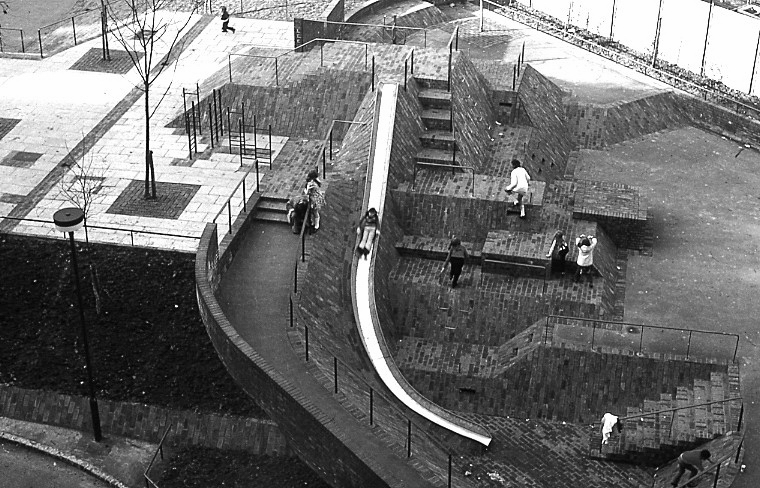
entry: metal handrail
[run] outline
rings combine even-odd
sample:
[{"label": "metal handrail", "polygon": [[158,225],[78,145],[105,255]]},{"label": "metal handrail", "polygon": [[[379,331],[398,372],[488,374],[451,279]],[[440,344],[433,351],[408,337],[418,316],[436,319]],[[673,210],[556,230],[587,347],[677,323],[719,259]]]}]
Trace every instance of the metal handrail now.
[{"label": "metal handrail", "polygon": [[231,233],[232,228],[231,219],[231,212],[230,203],[236,192],[242,185],[243,187],[243,211],[247,213],[247,205],[245,195],[245,181],[252,170],[256,169],[258,174],[258,159],[256,159],[254,164],[249,167],[241,179],[232,191],[230,195],[214,217],[211,222],[214,223],[224,210],[225,207],[228,207],[228,211],[230,212],[228,233]]},{"label": "metal handrail", "polygon": [[158,454],[160,453],[162,461],[164,457],[163,452],[163,445],[166,438],[172,427],[171,422],[166,429],[150,462],[143,474],[146,483],[146,487],[149,488],[152,486],[154,488],[158,488],[158,486],[149,476],[149,472],[151,468],[152,468]]},{"label": "metal handrail", "polygon": [[472,172],[471,181],[472,182],[471,195],[474,196],[475,188],[475,168],[471,166],[463,166],[451,164],[446,164],[432,163],[417,161],[415,163],[413,175],[412,190],[415,190],[416,184],[417,166],[427,166],[434,167],[451,168],[452,172],[457,169],[468,170]]},{"label": "metal handrail", "polygon": [[[295,52],[299,52],[305,47],[312,43],[338,42],[363,45],[365,46],[365,69],[367,68],[368,62],[368,53],[370,43],[361,41],[343,40],[335,39],[317,38],[309,41],[295,48],[285,50],[283,53],[273,56],[258,54],[230,53],[228,55],[228,69],[230,81],[232,83],[232,75],[231,60],[232,56],[260,58],[265,59],[274,59],[275,65],[276,84],[279,85],[278,66],[277,62],[280,57],[289,55]],[[270,46],[250,45],[249,46],[283,51],[283,49]]]},{"label": "metal handrail", "polygon": [[[720,476],[720,466],[726,461],[735,457],[734,464],[738,463],[739,456],[744,443],[745,434],[742,434],[740,442],[735,451],[723,456],[717,461],[709,465],[703,470],[695,476],[679,482],[679,484],[674,488],[684,488],[704,477],[713,470],[716,471],[713,483],[713,487],[717,486],[717,482]],[[654,487],[657,481],[658,471],[662,467],[658,468],[653,477],[652,487]]]},{"label": "metal handrail", "polygon": [[[97,225],[86,224],[86,229],[109,230],[134,233],[154,235],[190,239],[200,239],[200,236],[193,236],[160,232],[127,228],[123,228]],[[0,221],[4,219],[52,224],[52,221],[42,219],[24,218],[9,216],[0,216]]]},{"label": "metal handrail", "polygon": [[[627,417],[618,417],[618,421],[623,421],[632,419],[641,418],[652,416],[656,416],[663,413],[672,412],[716,404],[739,400],[743,400],[743,397],[739,396],[721,400],[717,400],[703,403],[695,404],[649,412],[643,412],[639,414],[626,416]],[[600,421],[589,424],[592,427],[603,424],[603,422]],[[741,426],[743,414],[742,412],[737,426]]]},{"label": "metal handrail", "polygon": [[[603,324],[609,324],[617,326],[628,326],[641,328],[642,330],[647,328],[652,329],[671,330],[685,332],[689,332],[689,348],[692,333],[696,333],[712,335],[734,337],[736,340],[732,362],[736,361],[740,337],[739,334],[716,331],[711,331],[696,329],[689,329],[677,327],[671,327],[642,324],[625,322],[609,321],[588,318],[556,315],[548,315],[546,318],[544,340],[544,344],[546,344],[551,319],[564,319],[576,321],[591,322],[594,333],[598,323]],[[592,346],[593,348],[594,335],[592,332]],[[641,351],[642,347],[641,341],[639,351]],[[643,331],[641,340],[643,342]],[[687,359],[689,350],[687,349]]]},{"label": "metal handrail", "polygon": [[[483,0],[484,4],[489,4],[496,7],[495,13],[502,14],[497,10],[501,9],[505,12],[509,12],[514,16],[509,18],[551,35],[568,43],[567,38],[573,39],[573,44],[581,48],[616,62],[616,58],[626,57],[628,62],[634,65],[634,69],[646,75],[688,92],[690,90],[697,92],[707,101],[708,95],[729,102],[737,107],[735,111],[738,115],[745,115],[738,112],[739,107],[753,114],[754,118],[760,119],[760,108],[748,104],[723,91],[698,85],[673,73],[656,68],[628,53],[618,51],[611,49],[567,31],[544,20],[529,11],[516,8],[512,6],[500,5],[487,0]],[[528,23],[529,19],[535,22],[535,27]],[[521,15],[528,17],[524,19],[515,18]],[[677,80],[677,84],[668,80]],[[592,49],[586,46],[594,46]],[[651,73],[658,75],[654,77]],[[690,89],[685,89],[684,85]]]}]

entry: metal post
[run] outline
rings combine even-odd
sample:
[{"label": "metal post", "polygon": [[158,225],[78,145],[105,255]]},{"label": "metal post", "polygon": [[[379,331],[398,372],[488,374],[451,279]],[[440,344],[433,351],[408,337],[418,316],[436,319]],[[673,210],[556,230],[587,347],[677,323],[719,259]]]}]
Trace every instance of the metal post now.
[{"label": "metal post", "polygon": [[408,423],[407,436],[407,458],[411,457],[411,440],[412,424],[410,419],[407,419]]},{"label": "metal post", "polygon": [[247,213],[247,206],[246,199],[247,201],[246,194],[246,185],[245,178],[243,178],[242,184],[243,204],[244,213]]},{"label": "metal post", "polygon": [[656,63],[658,52],[659,47],[659,43],[661,24],[661,18],[658,18],[656,29],[652,60],[652,67],[656,67]]},{"label": "metal post", "polygon": [[270,170],[272,167],[272,137],[271,124],[269,124],[268,127],[269,147],[269,156]]},{"label": "metal post", "polygon": [[595,322],[592,322],[592,337],[591,346],[592,350],[594,348],[595,340],[595,332],[596,326]]},{"label": "metal post", "polygon": [[334,393],[337,394],[338,392],[338,362],[337,357],[334,356]]},{"label": "metal post", "polygon": [[229,151],[231,155],[232,153],[232,127],[229,107],[227,107],[227,113],[228,131]]},{"label": "metal post", "polygon": [[291,329],[293,326],[294,319],[293,308],[293,303],[292,296],[293,295],[289,296],[289,322]]},{"label": "metal post", "polygon": [[424,33],[423,40],[423,47],[426,48],[426,39],[427,29],[426,29],[422,32]]},{"label": "metal post", "polygon": [[278,65],[278,60],[279,59],[275,58],[275,68],[276,82],[276,86],[279,86],[279,82]]},{"label": "metal post", "polygon": [[322,158],[322,164],[323,162],[322,171],[322,176],[324,177],[326,170],[326,149],[327,148],[323,147]]},{"label": "metal post", "polygon": [[323,67],[323,48],[324,42],[320,43],[320,67]]},{"label": "metal post", "polygon": [[231,211],[231,204],[229,200],[228,200],[227,204],[228,208],[228,225],[229,233],[231,233],[232,224]]},{"label": "metal post", "polygon": [[740,411],[739,420],[737,426],[737,431],[741,431],[743,421],[743,417],[744,407],[743,402],[740,409]]},{"label": "metal post", "polygon": [[375,58],[373,54],[372,61],[371,81],[372,92],[373,91],[375,90]]},{"label": "metal post", "polygon": [[760,49],[760,30],[758,33],[758,38],[756,46],[755,54],[753,62],[753,66],[748,93],[750,95],[752,91],[755,72],[757,62],[758,52]]},{"label": "metal post", "polygon": [[735,464],[738,463],[740,455],[741,449],[743,446],[743,438],[739,445],[736,452],[736,456],[734,462]]},{"label": "metal post", "polygon": [[305,332],[305,359],[308,363],[309,359],[309,337],[308,326],[304,326]]},{"label": "metal post", "polygon": [[613,0],[612,9],[609,39],[612,40],[613,38],[613,29],[614,25],[615,15],[616,0]]},{"label": "metal post", "polygon": [[368,44],[365,44],[365,71],[368,67]]},{"label": "metal post", "polygon": [[448,481],[447,486],[448,484],[448,488],[452,488],[452,456],[450,452],[448,455],[448,472],[447,477]]},{"label": "metal post", "polygon": [[76,248],[74,240],[74,233],[73,231],[69,233],[71,247],[72,263],[78,303],[82,336],[88,380],[89,402],[93,427],[93,432],[95,441],[100,442],[102,438],[98,405],[96,400],[95,393],[90,355],[89,345],[84,313],[76,253]]},{"label": "metal post", "polygon": [[639,352],[640,354],[643,348],[643,337],[644,327],[641,327],[640,340],[640,345]]},{"label": "metal post", "polygon": [[374,393],[373,388],[370,387],[369,409],[369,419],[370,425],[373,425],[373,402]]},{"label": "metal post", "polygon": [[512,90],[515,91],[516,85],[516,67],[517,66],[513,65],[513,81]]},{"label": "metal post", "polygon": [[692,331],[689,332],[689,338],[688,340],[686,357],[688,360],[690,351],[690,346],[692,335]]},{"label": "metal post", "polygon": [[212,114],[213,116],[212,104],[213,103],[209,102],[209,126],[210,136],[211,146],[213,150],[214,148],[214,132],[213,119]]},{"label": "metal post", "polygon": [[408,67],[408,61],[409,60],[405,59],[404,63],[404,91],[407,91],[407,85]]},{"label": "metal post", "polygon": [[710,4],[708,12],[708,16],[705,37],[703,52],[701,66],[700,76],[704,76],[705,65],[707,44],[708,44],[710,24],[711,24],[712,11],[714,3],[714,0],[710,0]]},{"label": "metal post", "polygon": [[195,101],[191,102],[192,119],[193,131],[193,140],[195,143],[195,151],[197,154],[197,137],[196,128],[195,109]]},{"label": "metal post", "polygon": [[254,161],[256,173],[256,191],[260,193],[259,183],[260,179],[259,170],[258,158],[256,157],[255,156]]},{"label": "metal post", "polygon": [[717,487],[717,483],[720,475],[720,469],[721,465],[719,464],[718,464],[714,477],[713,488],[715,488]]},{"label": "metal post", "polygon": [[459,30],[459,26],[456,27],[455,38],[455,50],[458,51]]},{"label": "metal post", "polygon": [[[256,125],[257,121],[256,119],[256,115],[254,115],[253,118],[253,139],[254,151],[254,155],[256,158],[258,153],[257,142],[257,129]],[[243,132],[243,129],[241,129],[241,132]]]},{"label": "metal post", "polygon": [[480,10],[480,32],[482,33],[484,30],[484,11],[483,0],[479,0]]},{"label": "metal post", "polygon": [[197,104],[198,116],[198,120],[199,134],[203,135],[202,134],[201,114],[200,109],[201,111],[201,106],[199,94],[199,85],[200,84],[196,83],[196,96]]},{"label": "metal post", "polygon": [[739,341],[739,337],[737,337],[736,340],[735,349],[733,357],[732,362],[736,362],[736,357],[738,350]]},{"label": "metal post", "polygon": [[232,78],[231,59],[231,55],[233,54],[228,54],[228,63],[229,79],[231,84],[233,82]]},{"label": "metal post", "polygon": [[220,120],[217,120],[218,107],[217,102],[216,89],[212,90],[213,106],[213,117],[216,123],[216,132],[212,133],[212,137],[216,137],[218,143],[219,139],[219,125]]},{"label": "metal post", "polygon": [[330,153],[329,151],[330,157],[331,162],[333,158],[333,129],[332,127],[329,133],[329,143]]},{"label": "metal post", "polygon": [[217,91],[218,95],[218,110],[220,122],[219,127],[220,132],[220,136],[223,137],[224,128],[223,127],[223,117],[222,112],[223,110],[221,89],[220,87]]},{"label": "metal post", "polygon": [[294,279],[293,284],[294,282],[294,288],[293,292],[298,294],[298,287],[297,289],[298,279],[298,260],[296,260],[296,262],[294,266]]},{"label": "metal post", "polygon": [[411,56],[411,67],[410,71],[413,76],[414,74],[414,49],[412,49]]},{"label": "metal post", "polygon": [[449,48],[448,66],[447,75],[447,91],[451,92],[451,76],[452,66],[451,68],[452,62],[452,49],[450,45]]},{"label": "metal post", "polygon": [[[41,30],[38,29],[38,36],[40,51],[40,57],[42,58],[44,57],[43,52],[42,40],[41,35]],[[23,36],[22,38],[22,53],[23,51]]]},{"label": "metal post", "polygon": [[72,21],[73,39],[74,39],[75,47],[77,44],[77,39],[76,37],[75,22],[73,15],[71,19]]},{"label": "metal post", "polygon": [[186,131],[188,136],[188,141],[189,159],[192,159],[193,156],[192,151],[192,142],[189,123],[189,118],[187,114],[187,112],[185,112]]}]

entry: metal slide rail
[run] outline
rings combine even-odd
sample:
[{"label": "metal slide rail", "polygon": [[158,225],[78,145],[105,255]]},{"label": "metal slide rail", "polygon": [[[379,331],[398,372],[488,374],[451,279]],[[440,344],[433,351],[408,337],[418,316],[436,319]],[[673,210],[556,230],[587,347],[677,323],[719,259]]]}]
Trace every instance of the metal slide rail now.
[{"label": "metal slide rail", "polygon": [[[377,310],[374,300],[374,262],[376,254],[375,246],[369,259],[354,258],[352,277],[352,295],[358,328],[368,356],[377,374],[397,399],[417,414],[445,429],[486,446],[490,445],[492,438],[485,430],[458,417],[449,411],[447,416],[436,413],[410,394],[394,372],[395,365],[387,356],[384,346],[384,339],[379,331]],[[368,166],[368,175],[365,188],[365,199],[362,211],[373,206],[382,217],[385,198],[396,106],[395,102],[398,88],[396,84],[384,84],[379,87],[379,94],[376,109],[376,123],[373,133],[373,144],[370,151],[371,162]]]}]

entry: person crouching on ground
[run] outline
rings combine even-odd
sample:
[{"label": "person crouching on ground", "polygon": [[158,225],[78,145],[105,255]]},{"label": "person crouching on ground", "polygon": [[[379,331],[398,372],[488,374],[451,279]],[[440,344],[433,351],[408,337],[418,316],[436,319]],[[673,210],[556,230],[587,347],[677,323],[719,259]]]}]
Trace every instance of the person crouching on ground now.
[{"label": "person crouching on ground", "polygon": [[367,211],[360,221],[356,231],[358,236],[360,237],[360,241],[357,247],[357,251],[365,256],[365,259],[371,251],[375,237],[379,237],[379,232],[380,220],[376,209],[374,207],[367,210]]},{"label": "person crouching on ground", "polygon": [[300,194],[290,198],[286,204],[288,222],[292,227],[293,234],[298,234],[303,226],[304,219],[306,218],[309,206],[309,197],[305,194]]},{"label": "person crouching on ground", "polygon": [[446,263],[450,263],[449,279],[451,283],[452,288],[456,288],[466,259],[469,258],[467,249],[461,244],[461,240],[455,237],[450,242],[448,254],[443,265],[442,272],[446,269]]},{"label": "person crouching on ground", "polygon": [[613,430],[617,429],[618,433],[622,432],[623,426],[622,422],[620,421],[618,417],[610,413],[605,413],[601,420],[602,424],[602,444],[605,445],[609,443],[609,440]]},{"label": "person crouching on ground", "polygon": [[587,236],[583,234],[576,238],[576,245],[579,250],[577,260],[577,267],[574,280],[578,282],[583,274],[588,275],[589,286],[593,289],[593,279],[592,275],[593,255],[594,250],[597,244],[597,239],[591,235]]},{"label": "person crouching on ground", "polygon": [[678,482],[686,470],[690,471],[690,479],[697,475],[703,468],[703,462],[709,460],[711,456],[710,450],[704,449],[702,450],[694,450],[685,452],[680,455],[678,459],[678,472],[675,478],[672,480],[671,485],[674,487],[678,486]]},{"label": "person crouching on ground", "polygon": [[511,180],[505,191],[510,194],[514,191],[517,193],[514,205],[520,205],[520,218],[525,218],[525,209],[524,200],[527,195],[529,187],[530,177],[528,173],[521,165],[520,161],[514,158],[511,163],[513,167],[511,174]]}]

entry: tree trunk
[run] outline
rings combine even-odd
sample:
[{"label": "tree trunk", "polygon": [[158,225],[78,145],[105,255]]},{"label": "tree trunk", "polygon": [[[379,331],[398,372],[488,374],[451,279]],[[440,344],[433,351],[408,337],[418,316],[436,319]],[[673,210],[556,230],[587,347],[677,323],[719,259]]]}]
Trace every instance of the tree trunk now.
[{"label": "tree trunk", "polygon": [[152,163],[150,159],[150,118],[149,95],[149,83],[144,83],[145,99],[145,167],[146,171],[145,176],[145,191],[144,195],[145,199],[155,198],[155,185],[154,187],[152,196],[151,194],[151,187],[150,183],[151,179],[151,169]]}]

